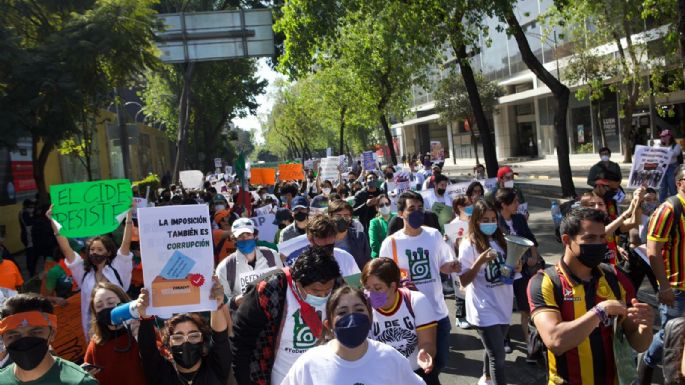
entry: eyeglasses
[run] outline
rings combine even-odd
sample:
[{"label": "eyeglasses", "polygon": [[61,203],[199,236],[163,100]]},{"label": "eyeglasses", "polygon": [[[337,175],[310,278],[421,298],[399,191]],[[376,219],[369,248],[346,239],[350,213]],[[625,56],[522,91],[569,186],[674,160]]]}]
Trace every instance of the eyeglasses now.
[{"label": "eyeglasses", "polygon": [[203,337],[201,332],[197,331],[198,332],[191,332],[186,335],[180,334],[174,334],[169,337],[170,344],[176,346],[181,345],[187,341],[192,344],[196,344],[197,343],[202,342]]}]

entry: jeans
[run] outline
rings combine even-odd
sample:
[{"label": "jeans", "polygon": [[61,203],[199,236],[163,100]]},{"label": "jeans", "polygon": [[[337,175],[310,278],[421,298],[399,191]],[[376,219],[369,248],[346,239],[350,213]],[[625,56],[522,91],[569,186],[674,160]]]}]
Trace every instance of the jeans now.
[{"label": "jeans", "polygon": [[674,290],[675,298],[674,308],[659,303],[659,310],[661,321],[661,327],[658,333],[654,335],[652,342],[649,348],[644,354],[643,359],[645,364],[650,367],[654,367],[661,363],[663,350],[663,344],[664,328],[667,322],[672,319],[681,316],[685,311],[685,291],[678,290]]},{"label": "jeans", "polygon": [[659,189],[659,201],[663,202],[669,197],[677,193],[675,183],[675,172],[679,165],[676,163],[668,166],[665,174],[661,182]]},{"label": "jeans", "polygon": [[436,337],[436,355],[434,361],[434,366],[433,371],[436,377],[442,370],[445,367],[449,352],[449,339],[451,328],[451,322],[448,316],[438,321]]},{"label": "jeans", "polygon": [[509,325],[493,325],[486,327],[479,327],[477,330],[485,349],[483,361],[483,371],[484,375],[489,376],[494,385],[506,385],[505,366],[506,355],[504,349],[504,341],[509,329]]}]

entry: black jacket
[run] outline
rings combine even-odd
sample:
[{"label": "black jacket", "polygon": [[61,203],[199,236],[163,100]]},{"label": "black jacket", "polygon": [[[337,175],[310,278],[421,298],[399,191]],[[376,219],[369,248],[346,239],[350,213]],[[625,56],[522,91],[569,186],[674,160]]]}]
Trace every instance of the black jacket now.
[{"label": "black jacket", "polygon": [[347,250],[354,258],[360,270],[361,271],[365,265],[371,258],[371,250],[367,233],[357,231],[354,227],[350,227],[347,232],[346,239],[349,249]]}]

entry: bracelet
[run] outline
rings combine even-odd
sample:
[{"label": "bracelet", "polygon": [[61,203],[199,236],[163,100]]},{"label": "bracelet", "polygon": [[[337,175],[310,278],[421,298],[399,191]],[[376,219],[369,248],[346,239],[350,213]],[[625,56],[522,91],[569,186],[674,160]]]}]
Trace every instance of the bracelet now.
[{"label": "bracelet", "polygon": [[600,321],[600,324],[603,324],[604,326],[608,326],[611,324],[611,320],[605,310],[602,306],[597,305],[592,308],[592,309],[598,317]]}]

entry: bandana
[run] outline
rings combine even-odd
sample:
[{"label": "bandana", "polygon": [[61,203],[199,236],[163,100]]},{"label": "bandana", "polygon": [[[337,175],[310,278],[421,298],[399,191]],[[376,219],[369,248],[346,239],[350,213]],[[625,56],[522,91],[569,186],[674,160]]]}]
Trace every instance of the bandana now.
[{"label": "bandana", "polygon": [[27,312],[23,312],[11,315],[0,320],[0,335],[12,330],[22,327],[43,327],[48,326],[55,330],[57,329],[57,315],[37,311],[29,311]]}]

